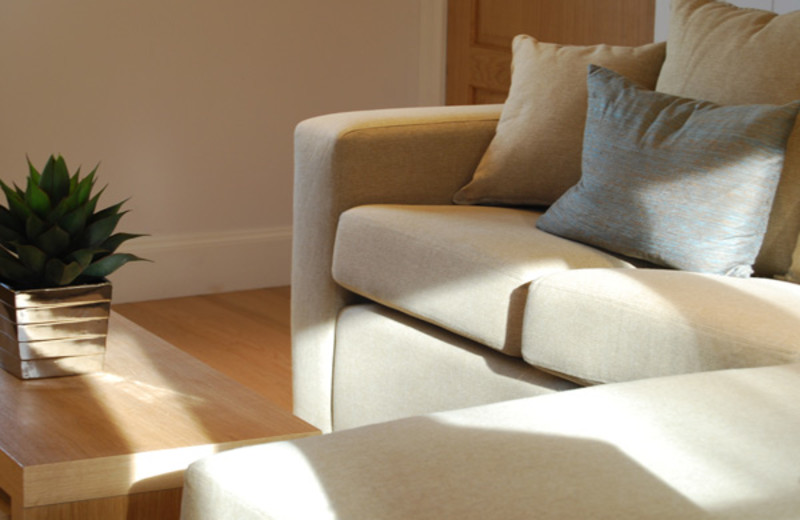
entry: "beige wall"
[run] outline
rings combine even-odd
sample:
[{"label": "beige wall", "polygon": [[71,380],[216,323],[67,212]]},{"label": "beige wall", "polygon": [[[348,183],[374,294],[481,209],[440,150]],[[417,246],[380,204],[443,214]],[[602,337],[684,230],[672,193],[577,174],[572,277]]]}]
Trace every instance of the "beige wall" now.
[{"label": "beige wall", "polygon": [[113,276],[118,302],[288,283],[289,248],[291,232],[292,137],[294,124],[307,117],[335,111],[436,103],[441,76],[437,49],[423,52],[423,47],[440,41],[442,1],[418,0],[25,0],[0,3],[0,176],[20,182],[26,173],[25,155],[41,166],[50,153],[62,153],[70,165],[89,169],[100,160],[100,181],[110,185],[102,200],[109,204],[130,196],[129,213],[122,221],[121,230],[150,233],[152,237],[135,240],[128,249],[154,258],[156,263],[127,266]]}]

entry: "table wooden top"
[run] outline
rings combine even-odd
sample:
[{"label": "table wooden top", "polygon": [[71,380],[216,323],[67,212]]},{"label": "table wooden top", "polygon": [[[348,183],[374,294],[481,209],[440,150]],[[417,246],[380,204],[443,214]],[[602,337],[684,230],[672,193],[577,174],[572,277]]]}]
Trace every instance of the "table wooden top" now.
[{"label": "table wooden top", "polygon": [[240,445],[302,437],[319,433],[316,429],[253,392],[113,312],[110,319],[105,372],[82,376],[22,381],[0,370],[0,486],[13,498],[24,490],[26,506],[105,496],[118,489],[128,492],[179,487],[182,481],[182,471],[188,463],[202,456]]}]

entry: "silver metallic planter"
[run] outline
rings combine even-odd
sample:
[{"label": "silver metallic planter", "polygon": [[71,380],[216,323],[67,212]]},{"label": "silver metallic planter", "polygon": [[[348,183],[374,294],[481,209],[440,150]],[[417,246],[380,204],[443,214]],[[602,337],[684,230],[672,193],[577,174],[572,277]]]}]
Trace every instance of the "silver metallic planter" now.
[{"label": "silver metallic planter", "polygon": [[22,379],[31,379],[84,374],[103,370],[112,290],[109,282],[95,284],[42,289],[16,290],[0,283],[0,367]]}]

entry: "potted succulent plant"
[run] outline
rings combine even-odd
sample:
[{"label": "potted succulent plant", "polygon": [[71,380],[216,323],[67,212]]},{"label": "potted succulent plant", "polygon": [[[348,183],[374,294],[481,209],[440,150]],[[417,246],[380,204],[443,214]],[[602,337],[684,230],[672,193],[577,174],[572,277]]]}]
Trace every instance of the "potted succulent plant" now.
[{"label": "potted succulent plant", "polygon": [[101,210],[96,209],[102,190],[93,196],[97,168],[81,179],[80,169],[71,175],[62,156],[51,156],[40,173],[30,162],[26,188],[10,187],[0,179],[0,185],[5,195],[7,206],[0,205],[0,367],[23,379],[88,373],[102,369],[111,297],[111,285],[105,277],[129,261],[142,260],[133,254],[117,253],[118,246],[141,235],[113,232],[124,213],[121,209],[124,201]]}]

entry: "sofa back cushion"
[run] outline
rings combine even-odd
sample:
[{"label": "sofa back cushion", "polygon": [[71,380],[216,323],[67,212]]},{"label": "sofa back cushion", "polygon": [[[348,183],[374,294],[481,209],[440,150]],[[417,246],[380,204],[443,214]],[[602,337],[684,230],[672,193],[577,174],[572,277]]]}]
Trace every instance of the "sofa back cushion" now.
[{"label": "sofa back cushion", "polygon": [[[783,104],[800,98],[800,11],[780,15],[762,10],[742,8],[712,0],[673,0],[666,56],[656,87],[658,91],[679,96],[706,100],[721,104]],[[792,254],[800,229],[800,128],[796,125],[790,137],[782,176],[773,206],[766,235],[755,268],[757,274],[772,276],[786,273],[790,267]]]},{"label": "sofa back cushion", "polygon": [[679,269],[743,277],[749,277],[763,239],[770,210],[783,165],[786,142],[797,115],[800,101],[779,105],[722,105],[675,96],[642,88],[610,70],[592,65],[588,76],[589,96],[581,180],[546,211],[536,224],[542,230],[628,256]]},{"label": "sofa back cushion", "polygon": [[664,58],[665,46],[663,42],[634,47],[601,45],[574,46],[540,42],[531,36],[520,35],[514,38],[511,87],[494,137],[469,183],[456,193],[453,200],[459,204],[544,205],[552,203],[580,179],[582,142],[587,108],[586,67],[591,63],[607,67],[648,88],[654,88]]}]

